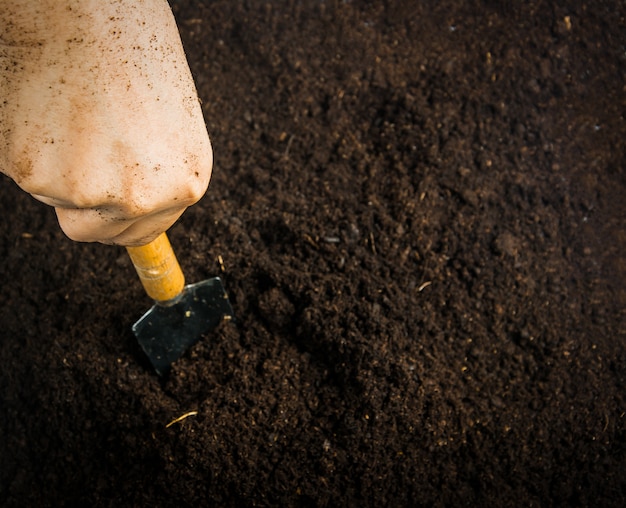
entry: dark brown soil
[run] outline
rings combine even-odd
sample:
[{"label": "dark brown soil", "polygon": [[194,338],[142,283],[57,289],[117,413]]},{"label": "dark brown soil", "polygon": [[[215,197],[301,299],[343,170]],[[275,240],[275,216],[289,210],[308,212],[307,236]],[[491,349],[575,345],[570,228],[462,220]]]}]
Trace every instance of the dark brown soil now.
[{"label": "dark brown soil", "polygon": [[[221,274],[239,319],[203,338],[162,381],[151,372],[129,327],[149,306],[123,248],[72,243],[59,231],[53,211],[30,198],[4,177],[1,182],[0,267],[0,506],[196,507],[203,506],[625,506],[626,499],[626,4],[620,0],[499,2],[495,0],[283,1],[174,1],[174,8],[203,103],[216,154],[214,179],[207,196],[171,229],[171,239],[190,282]],[[191,411],[198,412],[166,428],[169,422]]]}]

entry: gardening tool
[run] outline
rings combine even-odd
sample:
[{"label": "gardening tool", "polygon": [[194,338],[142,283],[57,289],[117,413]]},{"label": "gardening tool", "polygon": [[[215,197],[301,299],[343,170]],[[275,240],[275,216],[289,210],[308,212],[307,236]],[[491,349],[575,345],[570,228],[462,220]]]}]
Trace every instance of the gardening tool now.
[{"label": "gardening tool", "polygon": [[195,284],[185,285],[184,275],[176,258],[166,233],[162,233],[158,238],[143,246],[126,248],[146,292],[155,302],[154,306],[143,315],[134,325],[132,329],[139,343],[159,375],[165,374],[173,362],[183,355],[186,349],[197,342],[203,334],[215,328],[222,320],[233,318],[233,311],[219,276]]}]

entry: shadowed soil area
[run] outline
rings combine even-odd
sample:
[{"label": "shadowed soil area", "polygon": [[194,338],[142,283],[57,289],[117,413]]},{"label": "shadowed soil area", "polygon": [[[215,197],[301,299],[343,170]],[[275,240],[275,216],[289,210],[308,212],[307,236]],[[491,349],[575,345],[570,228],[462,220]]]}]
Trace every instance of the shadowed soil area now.
[{"label": "shadowed soil area", "polygon": [[172,1],[215,150],[214,177],[207,195],[170,229],[170,238],[189,283],[220,275],[238,318],[203,337],[162,379],[155,375],[132,334],[131,325],[151,306],[122,247],[72,243],[59,230],[53,210],[33,200],[4,176],[0,184],[0,506],[196,507],[207,506],[415,507],[420,506],[623,506],[626,501],[626,49],[626,4],[620,0],[499,2],[494,0],[302,1]]}]

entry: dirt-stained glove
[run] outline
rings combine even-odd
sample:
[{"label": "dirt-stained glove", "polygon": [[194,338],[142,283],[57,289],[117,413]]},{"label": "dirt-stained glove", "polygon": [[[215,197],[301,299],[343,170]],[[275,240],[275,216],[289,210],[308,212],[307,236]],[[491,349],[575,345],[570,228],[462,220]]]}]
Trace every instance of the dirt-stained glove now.
[{"label": "dirt-stained glove", "polygon": [[0,170],[15,180],[20,187],[41,201],[55,207],[61,227],[70,239],[127,245],[144,245],[172,225],[188,206],[200,199],[208,187],[212,166],[212,151],[195,88],[172,13],[166,0],[0,0]]}]

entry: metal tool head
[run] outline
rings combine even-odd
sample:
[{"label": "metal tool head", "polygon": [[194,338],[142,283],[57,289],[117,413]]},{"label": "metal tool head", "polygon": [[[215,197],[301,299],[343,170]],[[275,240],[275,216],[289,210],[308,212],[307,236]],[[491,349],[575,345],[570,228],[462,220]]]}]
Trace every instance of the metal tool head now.
[{"label": "metal tool head", "polygon": [[187,285],[176,299],[165,304],[157,303],[134,324],[132,329],[139,343],[159,376],[167,373],[172,363],[182,356],[186,349],[197,342],[202,335],[215,328],[225,319],[233,319],[233,310],[219,276],[198,283]]}]

